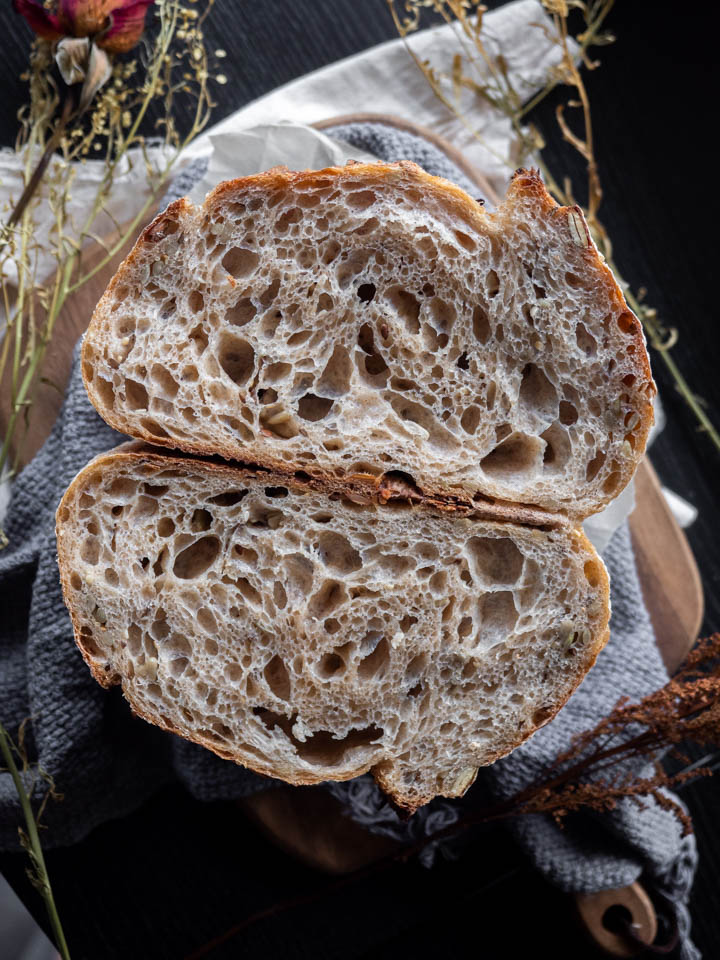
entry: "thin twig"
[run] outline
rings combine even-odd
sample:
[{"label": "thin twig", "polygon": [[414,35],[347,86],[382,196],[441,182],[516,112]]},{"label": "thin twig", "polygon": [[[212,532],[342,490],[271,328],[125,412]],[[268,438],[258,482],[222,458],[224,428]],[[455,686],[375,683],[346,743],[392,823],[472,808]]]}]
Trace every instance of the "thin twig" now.
[{"label": "thin twig", "polygon": [[37,828],[37,824],[27,792],[14,759],[9,737],[3,725],[0,722],[0,751],[11,775],[20,803],[26,825],[29,850],[38,889],[46,905],[56,945],[63,960],[70,960],[70,954],[57,910]]},{"label": "thin twig", "polygon": [[52,136],[48,142],[38,163],[25,187],[21,196],[10,215],[7,222],[7,229],[14,227],[22,217],[29,202],[34,195],[43,178],[48,165],[64,134],[73,111],[73,103],[72,96],[68,95],[64,102],[62,112]]},{"label": "thin twig", "polygon": [[[581,108],[583,133],[577,136],[565,120],[563,104],[557,107],[556,115],[563,137],[585,159],[588,193],[586,216],[592,237],[613,271],[620,276],[612,259],[612,244],[598,214],[602,201],[602,187],[595,151],[590,100],[580,69],[570,48],[571,39],[567,21],[570,7],[579,7],[585,20],[583,32],[572,38],[576,44],[580,62],[587,68],[597,67],[590,61],[588,50],[596,44],[610,42],[613,38],[601,33],[615,0],[568,4],[544,0],[544,5],[551,16],[554,32],[544,24],[536,24],[560,51],[560,63],[550,70],[544,87],[524,103],[512,83],[501,54],[494,58],[488,53],[480,30],[473,30],[468,21],[467,6],[458,0],[407,0],[404,5],[408,15],[402,20],[396,8],[397,0],[387,0],[398,34],[435,95],[473,137],[487,149],[491,149],[460,108],[442,91],[438,77],[445,77],[436,68],[416,55],[408,36],[419,27],[421,9],[430,6],[454,31],[459,26],[463,32],[460,47],[470,68],[476,72],[477,81],[462,73],[462,53],[454,55],[451,74],[454,88],[466,86],[508,119],[517,138],[520,154],[516,163],[492,150],[493,155],[511,169],[528,162],[539,166],[548,189],[561,204],[575,204],[568,180],[562,188],[538,153],[545,144],[535,127],[524,123],[526,115],[561,85],[569,85],[576,93]],[[702,401],[691,388],[670,352],[677,333],[668,341],[664,340],[662,327],[655,321],[654,312],[641,305],[630,289],[624,284],[626,300],[641,322],[651,347],[658,353],[676,388],[716,450],[720,452],[720,433],[703,407]],[[484,63],[488,76],[482,75],[480,60]],[[479,58],[469,49],[469,42],[474,46]]]},{"label": "thin twig", "polygon": [[[181,152],[208,122],[213,103],[207,88],[209,68],[200,27],[214,0],[208,0],[202,13],[180,0],[165,0],[157,5],[161,25],[150,55],[148,71],[132,90],[124,82],[134,71],[134,64],[118,64],[114,80],[92,105],[91,118],[86,131],[61,119],[52,126],[59,99],[50,70],[52,63],[49,47],[37,44],[32,55],[30,77],[30,106],[24,117],[17,148],[25,151],[25,191],[13,215],[18,222],[6,225],[0,247],[5,262],[14,262],[19,277],[16,301],[11,303],[4,274],[2,284],[7,320],[6,339],[0,351],[0,370],[10,367],[10,407],[6,432],[0,444],[0,475],[9,459],[12,444],[18,453],[23,442],[14,443],[24,421],[26,427],[44,357],[58,318],[68,297],[102,270],[129,241],[159,195]],[[145,139],[139,132],[154,101],[165,104],[165,145],[170,150],[152,163],[144,153],[151,190],[141,208],[114,240],[106,242],[104,256],[84,273],[80,264],[85,242],[97,237],[96,220],[106,207],[121,158],[129,159],[132,148],[144,149]],[[103,131],[106,135],[104,172],[84,222],[76,227],[67,206],[75,169],[74,161],[85,158]],[[183,71],[182,90],[194,93],[195,108],[190,130],[184,139],[178,135],[172,122],[174,76]],[[39,182],[49,179],[48,203],[57,220],[49,237],[36,237],[31,213]],[[51,243],[56,266],[53,283],[46,291],[36,282],[37,254]],[[48,174],[49,159],[59,146],[63,160],[53,181]],[[33,172],[31,162],[40,147],[44,150],[40,166]],[[177,38],[182,40],[179,53],[174,45]]]}]

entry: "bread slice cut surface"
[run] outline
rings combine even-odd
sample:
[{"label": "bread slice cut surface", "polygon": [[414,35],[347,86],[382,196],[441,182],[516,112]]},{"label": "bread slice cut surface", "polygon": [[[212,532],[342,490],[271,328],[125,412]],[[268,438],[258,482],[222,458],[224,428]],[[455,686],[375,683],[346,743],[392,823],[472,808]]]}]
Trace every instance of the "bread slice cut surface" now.
[{"label": "bread slice cut surface", "polygon": [[134,711],[146,719],[263,774],[299,784],[348,779],[369,770],[397,804],[411,811],[437,795],[462,795],[480,767],[509,752],[558,711],[587,672],[608,635],[608,582],[603,564],[581,532],[560,518],[522,526],[478,509],[440,510],[425,502],[400,498],[380,502],[369,480],[365,490],[264,470],[243,469],[201,459],[168,457],[134,443],[97,458],[76,477],[57,510],[57,535],[61,580],[79,646],[95,677],[105,686],[120,684]]},{"label": "bread slice cut surface", "polygon": [[539,506],[580,520],[608,503],[628,482],[644,450],[654,392],[641,328],[590,238],[578,208],[557,207],[534,172],[518,171],[499,210],[491,214],[456,187],[409,164],[381,163],[299,173],[282,169],[219,185],[198,208],[185,199],[174,203],[147,228],[99,303],[84,342],[83,373],[91,400],[112,427],[150,443],[320,475],[381,474],[389,470],[407,471],[424,492],[485,497]]}]

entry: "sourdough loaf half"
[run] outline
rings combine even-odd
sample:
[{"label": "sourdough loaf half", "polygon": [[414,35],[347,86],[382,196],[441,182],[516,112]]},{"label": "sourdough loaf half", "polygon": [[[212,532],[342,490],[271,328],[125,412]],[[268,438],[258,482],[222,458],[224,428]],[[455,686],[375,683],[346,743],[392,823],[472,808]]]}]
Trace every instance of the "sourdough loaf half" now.
[{"label": "sourdough loaf half", "polygon": [[105,686],[119,683],[136,714],[256,771],[297,785],[347,779],[369,770],[396,803],[411,811],[436,795],[459,796],[470,785],[478,768],[509,752],[558,711],[587,672],[608,636],[608,583],[604,567],[584,535],[563,519],[528,510],[520,526],[491,506],[439,508],[399,485],[381,498],[371,481],[342,482],[165,455],[133,443],[94,460],[74,480],[57,510],[57,536],[61,579],[77,642],[96,679]]},{"label": "sourdough loaf half", "polygon": [[83,373],[92,403],[114,428],[150,443],[263,464],[292,473],[298,466],[314,475],[379,477],[388,470],[408,471],[423,492],[471,498],[474,494],[556,510],[578,520],[600,509],[624,488],[643,453],[652,415],[653,384],[641,328],[591,239],[579,208],[558,207],[535,172],[519,170],[497,212],[490,213],[458,188],[406,162],[363,164],[295,174],[283,168],[219,185],[198,208],[185,199],[175,202],[146,229],[98,304],[83,346]]}]

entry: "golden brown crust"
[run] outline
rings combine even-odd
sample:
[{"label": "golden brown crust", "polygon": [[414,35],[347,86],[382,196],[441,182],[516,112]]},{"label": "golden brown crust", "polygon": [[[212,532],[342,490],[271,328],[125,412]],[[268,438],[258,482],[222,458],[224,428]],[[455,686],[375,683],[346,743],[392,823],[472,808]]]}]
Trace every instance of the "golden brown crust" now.
[{"label": "golden brown crust", "polygon": [[579,206],[560,206],[548,192],[538,170],[520,168],[514,173],[506,195],[506,202],[528,198],[542,209],[545,214],[551,215],[559,230],[569,231],[584,261],[600,274],[601,282],[609,299],[617,311],[627,318],[625,331],[631,338],[628,351],[635,359],[635,376],[640,381],[648,383],[645,408],[641,416],[641,423],[634,429],[635,447],[640,454],[623,481],[597,509],[602,509],[618,495],[630,480],[645,448],[648,434],[654,422],[653,399],[657,392],[656,386],[652,378],[651,367],[641,323],[630,308],[615,277],[592,240],[583,212]]},{"label": "golden brown crust", "polygon": [[[151,714],[133,697],[131,688],[123,682],[122,677],[103,668],[85,642],[79,617],[73,606],[73,594],[69,582],[72,558],[64,543],[60,527],[71,518],[70,506],[89,475],[98,468],[106,470],[133,460],[138,466],[146,463],[159,468],[200,468],[225,477],[232,488],[261,474],[268,485],[281,485],[293,488],[319,490],[331,496],[361,496],[365,502],[387,503],[389,491],[373,478],[357,477],[349,484],[330,476],[323,481],[308,475],[295,476],[250,465],[242,466],[187,457],[170,457],[137,441],[131,441],[93,459],[73,480],[63,496],[56,513],[56,528],[60,577],[64,600],[70,614],[76,643],[94,678],[105,688],[120,685],[134,713],[146,721],[207,748],[221,757],[242,765],[261,775],[284,780],[294,785],[313,785],[328,779],[326,774],[283,774],[269,765],[265,766],[253,755],[225,750],[199,732],[194,734],[179,730],[159,714]],[[557,714],[580,684],[609,637],[609,630],[604,628],[592,638],[592,645],[584,648],[582,664],[578,664],[577,678],[567,695],[534,715],[535,724],[501,747],[490,759],[490,763],[507,755]],[[522,507],[512,512],[496,504],[483,504],[480,508],[461,504],[450,506],[445,500],[438,502],[426,497],[420,500],[396,478],[392,478],[393,495],[409,499],[425,509],[441,511],[456,510],[459,515],[497,522],[516,522],[515,516],[527,516]],[[402,795],[389,772],[389,763],[385,761],[336,775],[333,779],[348,780],[368,771],[372,773],[380,788],[390,796],[395,804],[409,815],[435,796]],[[603,623],[609,618],[609,583],[604,566],[598,564],[604,612]],[[535,510],[536,519],[546,519],[549,526],[569,529],[569,522]],[[594,550],[582,530],[576,527],[573,531],[581,550]],[[457,796],[452,793],[439,793],[443,796]]]},{"label": "golden brown crust", "polygon": [[[284,167],[275,167],[263,173],[220,183],[205,199],[201,212],[208,216],[217,208],[250,190],[266,194],[294,187],[316,185],[331,178],[342,181],[394,180],[411,180],[427,195],[431,194],[452,214],[472,228],[488,230],[501,221],[505,209],[517,204],[530,203],[537,214],[554,225],[561,235],[574,241],[573,249],[584,264],[596,274],[609,299],[626,320],[623,329],[630,339],[626,350],[633,361],[635,380],[646,385],[639,422],[628,436],[634,455],[618,465],[618,480],[609,493],[598,499],[591,513],[603,509],[630,481],[644,449],[654,418],[652,401],[656,393],[641,325],[630,309],[612,273],[592,241],[580,207],[560,207],[548,192],[538,171],[519,168],[513,176],[505,199],[495,213],[489,213],[460,188],[448,181],[428,174],[410,160],[397,163],[351,164],[346,166],[296,172]],[[177,229],[177,221],[196,212],[186,197],[174,202],[146,228],[132,251],[120,267],[97,306],[83,344],[82,376],[91,401],[103,418],[116,430],[130,434],[147,443],[206,457],[220,456],[230,460],[237,459],[237,451],[195,438],[185,440],[154,435],[107,406],[93,385],[90,370],[93,339],[108,320],[110,303],[117,287],[148,246],[165,236],[167,228]],[[457,485],[414,478],[427,498],[454,502],[459,498]],[[265,456],[255,452],[252,459],[268,469],[288,471],[286,462],[269,450]],[[325,473],[320,469],[315,475],[322,481]],[[532,503],[523,502],[521,509],[533,507]],[[576,519],[584,519],[585,513],[577,515]],[[308,464],[308,472],[315,470]]]},{"label": "golden brown crust", "polygon": [[[594,665],[599,654],[610,639],[609,625],[592,637],[592,646],[585,648],[583,664],[575,682],[564,698],[544,708],[542,714],[535,726],[526,730],[497,750],[486,765],[490,765],[508,755],[533,736],[536,731],[553,720],[570,699]],[[426,795],[409,800],[396,795],[392,778],[386,774],[386,765],[381,764],[371,770],[379,787],[390,796],[395,804],[410,815],[432,800],[435,795]],[[610,602],[610,582],[605,568],[602,564],[598,569],[601,580],[603,606],[607,617],[606,624],[609,620]],[[595,550],[581,528],[576,528],[574,532],[582,548]],[[458,795],[441,793],[436,795],[452,798]]]},{"label": "golden brown crust", "polygon": [[[234,484],[261,471],[270,484],[307,487],[363,503],[383,503],[397,498],[410,500],[422,507],[460,516],[546,528],[570,527],[567,518],[530,505],[511,503],[480,495],[474,497],[457,489],[392,472],[379,477],[356,473],[339,479],[315,468],[294,471],[286,462],[269,455],[255,455],[256,464],[230,466],[215,460],[203,461],[205,469],[227,474]],[[652,397],[655,393],[641,326],[628,307],[623,294],[593,242],[579,207],[560,207],[548,193],[537,171],[519,169],[511,182],[505,204],[527,203],[573,243],[571,253],[598,276],[607,296],[626,321],[625,331],[637,378],[648,385],[640,424],[633,431],[635,449],[639,458],[652,422]],[[315,171],[293,172],[280,166],[262,174],[225,182],[208,195],[201,211],[208,215],[218,206],[251,189],[270,193],[298,185],[317,184],[330,177],[345,180],[411,178],[426,194],[431,193],[460,221],[489,230],[501,214],[489,214],[455,185],[427,174],[414,164],[405,161],[398,164],[361,164]],[[109,303],[127,272],[147,248],[178,228],[183,217],[196,215],[195,209],[186,198],[176,201],[147,227],[117,273],[97,307],[83,349],[83,377],[91,400],[107,421],[118,430],[127,431],[128,423],[116,411],[107,409],[95,391],[87,371],[92,338],[107,320]],[[546,706],[532,726],[498,748],[491,761],[507,755],[559,712],[587,673],[610,635],[606,628],[596,634],[578,666],[576,682],[563,700]],[[182,733],[158,715],[150,715],[123,685],[124,692],[136,714],[170,732],[176,733],[260,774],[276,778],[279,772],[250,755],[233,754],[201,735]],[[105,672],[83,642],[80,622],[71,605],[67,573],[70,559],[59,543],[61,579],[78,646],[95,679],[105,687],[122,682],[122,677]],[[380,787],[390,794],[396,804],[410,813],[433,797],[399,793],[389,764],[385,760],[370,769]],[[162,454],[135,442],[100,458],[104,467],[111,467],[114,458],[131,456],[139,461],[168,462]],[[192,455],[233,458],[235,453],[199,441],[185,444],[184,449]],[[151,446],[179,447],[183,443],[171,438],[160,438],[135,427],[133,431]],[[635,466],[630,459],[623,469],[621,482],[598,508],[609,502],[630,479]],[[322,782],[325,776],[292,774],[287,781],[298,785]],[[62,523],[61,511],[86,471],[74,480],[58,510],[58,524]],[[609,611],[609,585],[603,569],[601,586],[605,611]],[[337,779],[349,779],[365,771],[360,769],[341,774]],[[578,529],[581,547],[588,547],[585,537]]]}]

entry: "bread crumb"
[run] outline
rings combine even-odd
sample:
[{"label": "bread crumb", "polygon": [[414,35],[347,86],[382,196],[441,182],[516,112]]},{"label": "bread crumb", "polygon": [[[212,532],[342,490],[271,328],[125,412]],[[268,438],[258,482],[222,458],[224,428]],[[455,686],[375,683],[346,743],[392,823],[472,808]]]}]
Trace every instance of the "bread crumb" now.
[{"label": "bread crumb", "polygon": [[135,667],[135,672],[137,676],[153,680],[157,678],[158,666],[158,660],[152,657],[148,657],[144,664],[137,664]]},{"label": "bread crumb", "polygon": [[310,737],[312,736],[312,730],[306,725],[302,719],[298,717],[291,729],[292,736],[297,740],[303,743]]}]

